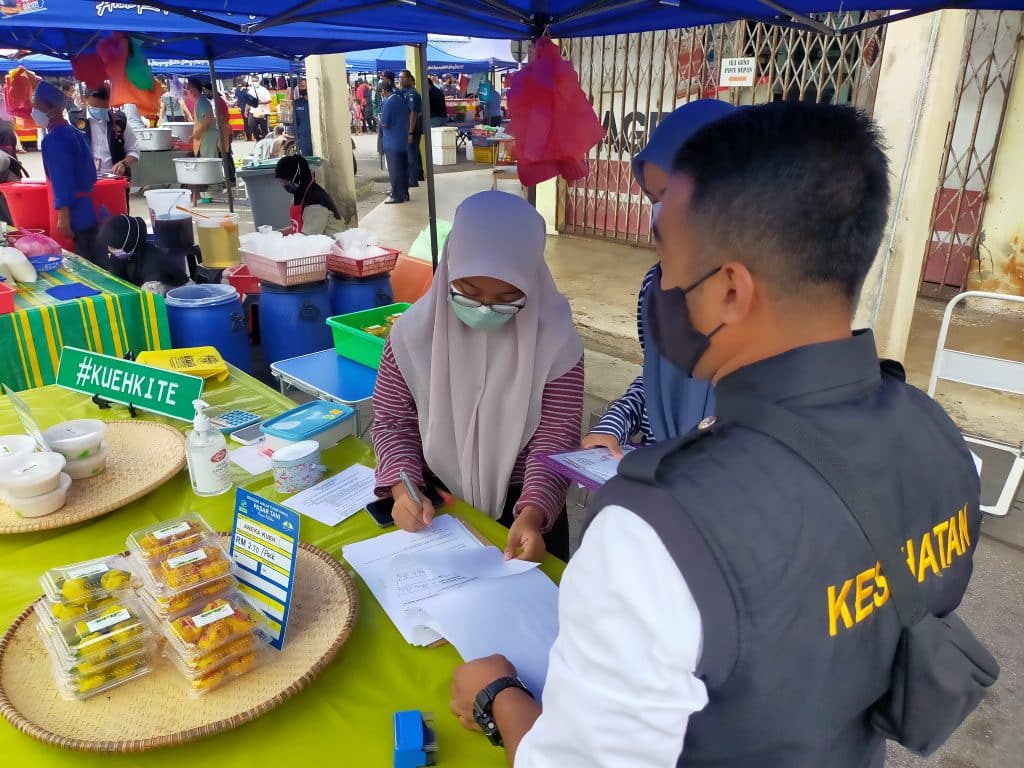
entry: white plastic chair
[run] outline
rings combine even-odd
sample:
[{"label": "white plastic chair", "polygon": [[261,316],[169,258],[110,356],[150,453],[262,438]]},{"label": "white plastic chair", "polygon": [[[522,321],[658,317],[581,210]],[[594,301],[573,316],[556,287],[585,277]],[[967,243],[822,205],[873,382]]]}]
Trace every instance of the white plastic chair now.
[{"label": "white plastic chair", "polygon": [[[943,316],[927,393],[930,397],[934,397],[937,382],[941,379],[1024,396],[1024,361],[1016,361],[950,349],[945,346],[951,316],[955,306],[969,298],[980,298],[1015,303],[1024,305],[1024,297],[977,291],[967,291],[956,296],[948,303]],[[1024,474],[1024,442],[1016,444],[1005,443],[971,435],[963,434],[968,443],[1008,453],[1014,458],[995,505],[981,505],[981,511],[996,516],[1005,516],[1014,500]]]}]

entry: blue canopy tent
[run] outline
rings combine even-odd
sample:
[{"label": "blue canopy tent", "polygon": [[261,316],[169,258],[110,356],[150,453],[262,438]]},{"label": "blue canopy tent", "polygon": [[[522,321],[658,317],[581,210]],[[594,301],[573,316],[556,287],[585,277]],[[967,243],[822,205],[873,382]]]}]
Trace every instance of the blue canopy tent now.
[{"label": "blue canopy tent", "polygon": [[[454,55],[428,43],[426,49],[429,74],[435,75],[454,74],[471,74],[488,71],[493,67],[497,69],[515,68],[519,66],[513,61],[496,61],[489,59],[469,60]],[[406,67],[405,46],[392,47],[353,52],[346,56],[346,65],[348,70],[356,72],[376,72],[384,70],[398,71]]]},{"label": "blue canopy tent", "polygon": [[[266,56],[217,59],[215,65],[218,75],[230,77],[250,73],[270,73],[289,72],[293,67],[293,60],[283,58]],[[70,60],[39,54],[35,54],[18,58],[0,59],[0,72],[6,72],[19,66],[23,66],[38,75],[51,75],[70,76],[72,72]],[[209,75],[209,62],[204,59],[149,59],[149,65],[155,74],[195,75]]]},{"label": "blue canopy tent", "polygon": [[332,25],[328,28],[314,23],[300,23],[255,36],[243,31],[243,27],[262,20],[262,16],[236,16],[215,14],[201,18],[188,18],[148,5],[143,6],[79,0],[45,0],[40,9],[0,16],[0,46],[56,56],[63,58],[91,48],[105,31],[123,31],[141,40],[148,55],[155,58],[205,59],[264,55],[289,58],[316,54],[335,53],[382,45],[424,42],[426,33],[405,33],[398,31],[380,31],[372,25],[361,28]]}]

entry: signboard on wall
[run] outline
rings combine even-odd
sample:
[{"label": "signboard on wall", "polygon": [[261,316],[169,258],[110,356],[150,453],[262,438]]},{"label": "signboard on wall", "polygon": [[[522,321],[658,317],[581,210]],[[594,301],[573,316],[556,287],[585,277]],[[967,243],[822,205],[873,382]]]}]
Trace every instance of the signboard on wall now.
[{"label": "signboard on wall", "polygon": [[748,58],[723,58],[721,71],[720,86],[728,88],[739,87],[753,87],[755,78],[756,58],[750,57]]}]

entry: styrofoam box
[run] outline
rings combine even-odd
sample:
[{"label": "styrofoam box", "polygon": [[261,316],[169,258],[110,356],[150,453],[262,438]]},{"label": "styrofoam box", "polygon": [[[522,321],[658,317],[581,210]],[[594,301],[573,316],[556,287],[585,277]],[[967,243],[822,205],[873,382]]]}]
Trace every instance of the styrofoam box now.
[{"label": "styrofoam box", "polygon": [[430,132],[432,142],[435,147],[441,147],[446,148],[451,147],[455,147],[457,142],[457,128],[441,128],[433,128]]},{"label": "styrofoam box", "polygon": [[433,161],[436,166],[444,166],[455,165],[457,162],[457,149],[455,146],[447,147],[435,147],[433,149]]}]

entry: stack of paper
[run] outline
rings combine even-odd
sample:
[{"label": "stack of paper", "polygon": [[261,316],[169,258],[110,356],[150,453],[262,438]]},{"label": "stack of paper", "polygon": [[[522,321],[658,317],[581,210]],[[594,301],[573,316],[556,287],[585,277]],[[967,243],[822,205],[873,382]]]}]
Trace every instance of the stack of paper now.
[{"label": "stack of paper", "polygon": [[[541,457],[541,461],[559,473],[587,488],[596,489],[601,487],[616,475],[620,459],[613,457],[607,448],[594,448]],[[628,446],[623,446],[623,451],[627,453],[634,449]]]},{"label": "stack of paper", "polygon": [[517,560],[505,561],[501,549],[483,546],[454,516],[438,516],[429,529],[416,533],[397,531],[343,547],[343,556],[361,576],[408,643],[425,647],[445,637],[468,660],[499,653],[509,658],[530,690],[539,697],[546,677],[549,650],[557,634],[557,587],[531,563]]}]

